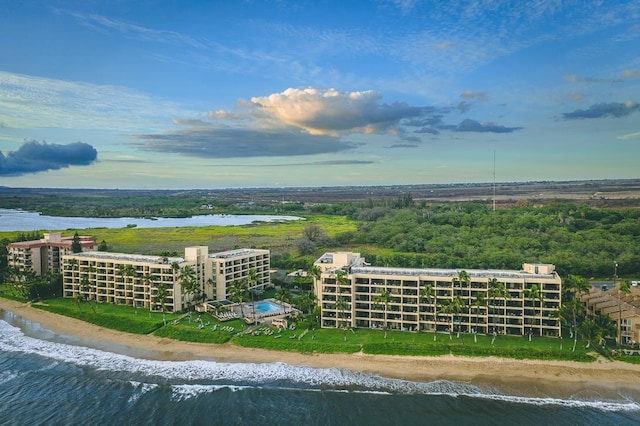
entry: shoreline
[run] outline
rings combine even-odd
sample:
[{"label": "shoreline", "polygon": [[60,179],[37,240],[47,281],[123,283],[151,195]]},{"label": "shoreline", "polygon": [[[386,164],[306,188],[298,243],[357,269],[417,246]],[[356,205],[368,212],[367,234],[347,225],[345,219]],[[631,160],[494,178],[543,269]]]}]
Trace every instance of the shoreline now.
[{"label": "shoreline", "polygon": [[419,382],[427,382],[437,380],[452,380],[501,389],[511,393],[537,397],[550,397],[566,398],[574,396],[596,398],[620,396],[621,392],[631,392],[640,396],[640,365],[601,359],[591,363],[560,361],[519,360],[493,357],[478,358],[448,355],[435,357],[389,355],[301,353],[239,347],[231,343],[219,344],[209,344],[186,342],[148,335],[138,335],[108,329],[32,307],[28,304],[0,298],[0,311],[7,311],[29,322],[34,323],[63,337],[68,336],[74,340],[71,344],[90,347],[140,358],[171,361],[203,360],[232,363],[278,363],[322,369],[337,368],[373,374],[388,378]]}]

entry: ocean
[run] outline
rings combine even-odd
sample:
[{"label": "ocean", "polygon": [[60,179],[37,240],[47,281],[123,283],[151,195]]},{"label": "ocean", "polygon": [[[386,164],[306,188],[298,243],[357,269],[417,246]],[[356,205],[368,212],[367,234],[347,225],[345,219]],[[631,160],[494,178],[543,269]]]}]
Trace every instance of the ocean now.
[{"label": "ocean", "polygon": [[339,369],[317,369],[277,363],[227,363],[211,361],[163,361],[145,358],[144,354],[129,353],[116,347],[108,350],[68,336],[59,335],[5,311],[0,317],[0,425],[289,425],[402,425],[406,424],[445,425],[637,425],[640,421],[640,392],[636,389],[609,393],[605,399],[595,391],[563,398],[528,396],[522,392],[507,392],[496,387],[444,380],[417,382],[386,378],[371,374]]}]

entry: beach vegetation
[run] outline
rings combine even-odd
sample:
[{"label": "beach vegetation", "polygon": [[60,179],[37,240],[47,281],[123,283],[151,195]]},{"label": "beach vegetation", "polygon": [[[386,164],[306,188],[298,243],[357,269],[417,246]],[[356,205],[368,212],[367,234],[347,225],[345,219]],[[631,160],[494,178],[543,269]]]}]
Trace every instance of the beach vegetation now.
[{"label": "beach vegetation", "polygon": [[74,318],[93,324],[110,329],[127,332],[135,334],[149,334],[163,326],[162,312],[148,312],[148,315],[138,315],[133,311],[129,305],[116,305],[104,303],[94,303],[95,309],[90,310],[84,309],[79,309],[75,300],[66,298],[59,298],[33,304],[32,306],[44,310],[69,317]]}]

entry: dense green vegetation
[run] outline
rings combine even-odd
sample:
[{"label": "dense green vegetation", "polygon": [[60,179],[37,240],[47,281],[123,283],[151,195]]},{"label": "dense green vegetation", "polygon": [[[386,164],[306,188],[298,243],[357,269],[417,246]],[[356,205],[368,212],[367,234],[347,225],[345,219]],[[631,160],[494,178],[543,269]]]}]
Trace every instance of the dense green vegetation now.
[{"label": "dense green vegetation", "polygon": [[[338,330],[320,330],[305,333],[285,331],[281,337],[237,333],[245,327],[240,323],[233,325],[234,332],[213,328],[214,324],[201,329],[186,316],[174,324],[175,315],[164,325],[161,314],[136,313],[130,308],[55,300],[42,307],[106,327],[144,334],[154,331],[158,335],[182,340],[219,343],[231,340],[239,345],[305,352],[352,352],[410,354],[454,354],[586,360],[586,352],[598,348],[603,336],[615,336],[617,332],[608,318],[590,318],[576,300],[576,294],[585,292],[583,276],[612,280],[616,263],[618,277],[640,278],[640,209],[592,208],[587,205],[556,201],[541,206],[527,202],[494,211],[484,203],[453,203],[431,204],[414,201],[408,193],[399,197],[359,202],[304,205],[300,203],[217,203],[206,198],[161,196],[116,200],[106,196],[73,198],[73,203],[46,199],[47,210],[25,204],[26,209],[45,211],[50,214],[116,215],[174,215],[245,212],[258,213],[283,212],[283,206],[306,220],[297,222],[265,223],[234,227],[203,227],[140,229],[135,228],[82,230],[81,234],[92,235],[110,251],[150,254],[182,254],[185,245],[207,245],[213,251],[244,247],[269,248],[272,253],[272,267],[288,270],[309,269],[313,260],[326,250],[349,250],[361,252],[370,264],[404,267],[520,269],[523,262],[553,263],[565,282],[562,308],[558,313],[565,327],[575,332],[573,341],[565,340],[562,351],[557,340],[540,338],[528,343],[516,337],[500,337],[492,346],[483,335],[476,344],[466,335],[467,344],[441,336],[435,343],[424,334],[391,332],[388,340],[377,330],[356,330],[349,333]],[[60,296],[60,277],[36,277],[33,273],[15,271],[8,267],[6,246],[9,242],[41,238],[41,233],[0,232],[0,282],[3,295],[21,300],[40,300]],[[298,295],[294,303],[304,303],[307,311],[309,301]],[[202,211],[203,198],[212,210]],[[73,235],[76,230],[66,230],[64,235]],[[299,287],[308,284],[298,280],[295,284]],[[634,363],[637,358],[621,356]],[[310,324],[301,323],[306,331]]]},{"label": "dense green vegetation", "polygon": [[343,244],[371,248],[362,250],[370,264],[419,267],[519,269],[524,262],[542,262],[555,264],[560,275],[577,274],[589,277],[613,277],[615,262],[619,265],[618,274],[623,276],[640,275],[640,246],[636,243],[640,233],[640,209],[599,209],[567,203],[554,202],[542,207],[524,206],[493,211],[486,205],[474,203],[411,206],[406,208],[362,207],[349,216],[358,222],[358,231],[337,237]]}]

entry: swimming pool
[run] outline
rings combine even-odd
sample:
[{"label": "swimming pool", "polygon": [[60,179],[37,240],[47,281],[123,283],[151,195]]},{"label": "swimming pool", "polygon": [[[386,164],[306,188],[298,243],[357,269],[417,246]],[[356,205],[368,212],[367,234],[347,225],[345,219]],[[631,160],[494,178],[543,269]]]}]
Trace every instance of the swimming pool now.
[{"label": "swimming pool", "polygon": [[261,313],[270,313],[283,310],[282,306],[273,302],[268,300],[263,300],[265,301],[260,301],[255,304],[255,309]]}]

